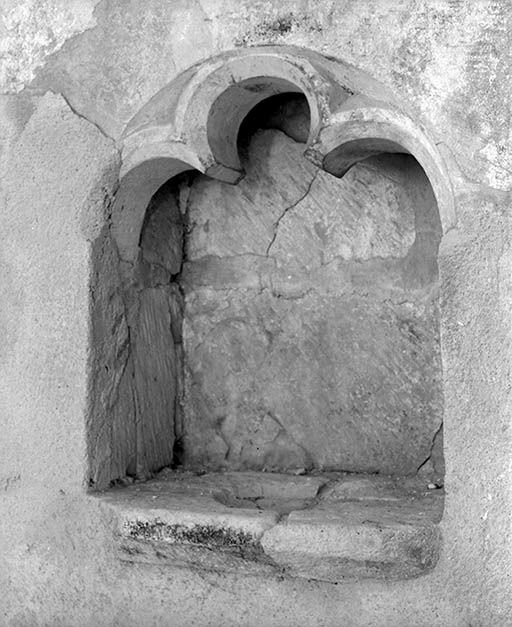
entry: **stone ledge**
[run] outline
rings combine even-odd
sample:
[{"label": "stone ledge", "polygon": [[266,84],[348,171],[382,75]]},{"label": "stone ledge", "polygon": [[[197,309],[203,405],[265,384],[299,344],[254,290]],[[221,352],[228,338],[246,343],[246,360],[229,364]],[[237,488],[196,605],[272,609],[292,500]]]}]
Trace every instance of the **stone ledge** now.
[{"label": "stone ledge", "polygon": [[394,580],[415,577],[430,571],[436,565],[440,543],[439,523],[444,501],[442,490],[428,490],[425,480],[336,473],[301,476],[251,472],[195,474],[165,470],[154,480],[108,491],[98,497],[113,512],[116,521],[115,538],[120,558],[124,561],[165,564],[193,568],[253,573],[279,574],[333,582],[373,578]]}]

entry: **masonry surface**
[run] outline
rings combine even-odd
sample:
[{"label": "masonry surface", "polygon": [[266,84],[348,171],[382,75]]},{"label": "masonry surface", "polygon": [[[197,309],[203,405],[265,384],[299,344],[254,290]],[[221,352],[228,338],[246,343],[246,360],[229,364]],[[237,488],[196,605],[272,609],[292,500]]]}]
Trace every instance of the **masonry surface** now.
[{"label": "masonry surface", "polygon": [[[511,144],[510,139],[510,7],[500,2],[296,2],[195,1],[161,2],[24,0],[6,3],[0,21],[2,43],[0,133],[2,244],[0,252],[0,316],[3,339],[0,348],[0,623],[10,626],[55,625],[511,625],[512,471],[510,461],[512,251],[510,245]],[[409,473],[437,451],[432,446],[443,419],[446,494],[439,559],[431,574],[398,582],[364,579],[339,584],[267,572],[243,575],[160,560],[120,560],[116,511],[89,488],[119,478],[145,477],[148,457],[165,467],[177,452],[194,465],[193,450],[214,466],[292,469],[339,462],[364,471],[371,456],[383,470],[390,463]],[[112,209],[118,188],[123,132],[130,120],[161,89],[198,62],[260,44],[309,49],[362,70],[383,85],[429,135],[445,161],[455,200],[457,223],[442,235],[426,191],[419,200],[410,189],[423,175],[408,157],[379,158],[360,164],[339,182],[301,158],[300,137],[290,137],[286,129],[259,129],[246,148],[247,177],[234,188],[197,174],[170,183],[150,207],[136,264],[128,268],[111,233]],[[318,373],[310,365],[320,361],[327,378],[320,383],[334,389],[338,416],[349,405],[371,424],[395,406],[390,388],[404,385],[409,423],[397,418],[384,434],[369,427],[365,443],[345,418],[337,421],[348,449],[332,444],[323,421],[303,442],[295,427],[310,428],[309,416],[325,417]],[[296,379],[253,378],[243,350],[235,372],[232,357],[245,346],[247,324],[256,329],[249,351],[278,375],[291,350],[298,352]],[[220,536],[207,525],[184,538],[238,547],[247,536]],[[148,431],[140,411],[143,404],[175,407],[175,423],[157,419]],[[356,377],[386,381],[373,408],[357,395]],[[389,323],[389,338],[400,357],[389,369],[389,345],[374,332],[378,322]],[[211,409],[203,434],[185,429],[197,419],[197,407],[206,402]],[[331,379],[333,361],[350,361],[353,379]],[[349,329],[375,367],[338,338]],[[279,383],[288,394],[281,407],[264,393]],[[149,361],[147,348],[157,342],[166,345],[165,358]],[[350,237],[327,228],[343,216]],[[415,448],[402,435],[407,423],[418,433]],[[141,372],[178,384],[153,387]],[[365,239],[354,208],[366,205]],[[174,378],[188,350],[187,378]],[[162,250],[158,238],[166,229],[173,245]],[[222,368],[201,370],[214,353]],[[176,207],[162,222],[157,206]],[[324,351],[317,350],[321,325],[327,339]],[[237,423],[241,404],[251,420]],[[257,185],[276,176],[281,186]],[[136,442],[137,448],[115,447],[118,442]],[[238,223],[231,237],[223,224]],[[344,198],[334,213],[333,195]]]},{"label": "masonry surface", "polygon": [[[187,199],[188,234],[187,259],[183,269],[185,386],[184,395],[184,453],[186,463],[198,466],[279,470],[315,469],[414,474],[430,454],[435,433],[440,429],[443,414],[437,302],[437,250],[441,232],[435,199],[428,197],[428,182],[412,159],[402,156],[382,158],[354,168],[341,181],[317,169],[302,156],[304,145],[273,129],[253,134],[248,148],[245,178],[236,186],[195,178]],[[294,118],[288,118],[288,129],[294,129]]]}]

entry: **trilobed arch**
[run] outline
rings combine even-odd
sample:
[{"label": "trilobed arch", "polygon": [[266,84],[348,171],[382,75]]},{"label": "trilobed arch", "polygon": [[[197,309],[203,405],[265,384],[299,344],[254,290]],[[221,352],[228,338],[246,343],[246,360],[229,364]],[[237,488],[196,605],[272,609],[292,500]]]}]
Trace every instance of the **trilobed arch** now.
[{"label": "trilobed arch", "polygon": [[326,58],[311,51],[290,47],[257,47],[223,54],[190,68],[158,92],[129,123],[123,135],[121,182],[112,214],[112,226],[121,259],[130,263],[135,260],[145,209],[152,195],[165,181],[186,170],[195,169],[212,177],[230,183],[236,183],[243,175],[237,150],[237,138],[240,125],[251,109],[263,100],[277,94],[289,92],[303,93],[309,104],[311,123],[305,156],[335,176],[343,176],[352,165],[371,156],[386,152],[411,153],[423,168],[432,186],[437,201],[444,233],[456,224],[451,186],[442,157],[430,138],[386,88],[364,73],[343,62]]}]

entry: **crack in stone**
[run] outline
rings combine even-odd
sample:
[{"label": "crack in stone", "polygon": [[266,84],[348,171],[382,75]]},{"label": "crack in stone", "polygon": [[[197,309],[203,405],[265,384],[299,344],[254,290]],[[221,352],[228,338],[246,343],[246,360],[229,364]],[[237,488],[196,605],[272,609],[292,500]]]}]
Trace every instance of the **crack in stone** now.
[{"label": "crack in stone", "polygon": [[295,301],[300,300],[306,297],[312,293],[319,293],[319,291],[313,287],[309,287],[308,289],[303,292],[291,295],[287,295],[283,293],[280,293],[272,289],[272,296],[278,299],[290,301]]},{"label": "crack in stone", "polygon": [[[115,144],[116,144],[116,140],[112,136],[108,135],[102,127],[97,123],[91,120],[87,117],[79,112],[70,102],[68,98],[61,92],[56,91],[49,89],[50,92],[58,96],[62,97],[66,104],[74,115],[90,124],[96,128],[101,134],[104,137]],[[116,150],[121,158],[121,153],[118,147],[116,145]]]},{"label": "crack in stone", "polygon": [[282,220],[289,211],[293,209],[306,198],[311,191],[312,187],[316,180],[320,171],[321,170],[317,170],[314,174],[306,190],[302,196],[292,204],[285,208],[275,223],[274,228],[274,233],[266,251],[266,256],[268,257],[271,249],[276,239],[279,226]]},{"label": "crack in stone", "polygon": [[[267,409],[267,414],[280,428],[282,433],[286,434],[286,436],[290,438],[291,442],[298,448],[303,451],[305,456],[304,460],[307,467],[311,467],[314,465],[311,459],[311,455],[302,445],[298,443],[295,439],[284,426],[279,419],[275,416],[273,412]],[[278,434],[273,441],[277,439],[281,433]]]},{"label": "crack in stone", "polygon": [[436,440],[436,439],[440,433],[443,428],[443,426],[444,422],[442,420],[438,428],[433,435],[430,446],[430,449],[428,455],[424,461],[419,465],[416,471],[416,474],[420,472],[420,471],[431,459],[433,452]]}]

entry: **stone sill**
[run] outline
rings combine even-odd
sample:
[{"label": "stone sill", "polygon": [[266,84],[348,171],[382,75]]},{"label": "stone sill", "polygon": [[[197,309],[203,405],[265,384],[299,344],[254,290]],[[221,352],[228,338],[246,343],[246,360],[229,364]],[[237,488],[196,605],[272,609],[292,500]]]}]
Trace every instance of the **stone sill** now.
[{"label": "stone sill", "polygon": [[121,560],[224,571],[286,575],[330,582],[351,581],[370,578],[394,580],[415,577],[430,571],[437,562],[440,543],[439,522],[442,516],[444,496],[442,489],[429,490],[425,480],[335,473],[301,476],[253,472],[197,474],[164,470],[157,478],[147,482],[113,489],[98,496],[114,514],[116,546]]}]

